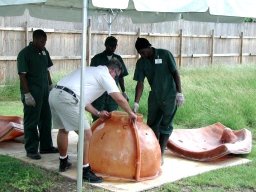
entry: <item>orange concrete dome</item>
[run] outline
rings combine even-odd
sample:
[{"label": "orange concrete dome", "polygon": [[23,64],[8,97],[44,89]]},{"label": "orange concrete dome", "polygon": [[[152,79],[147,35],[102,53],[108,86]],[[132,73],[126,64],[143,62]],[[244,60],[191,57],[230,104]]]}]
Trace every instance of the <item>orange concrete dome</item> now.
[{"label": "orange concrete dome", "polygon": [[132,123],[129,118],[127,113],[115,111],[111,113],[111,118],[103,121],[99,118],[92,126],[93,135],[90,141],[89,152],[89,162],[92,169],[97,173],[103,176],[106,176],[105,179],[110,178],[115,178],[140,181],[142,180],[151,179],[159,175],[161,160],[161,153],[159,144],[153,131],[143,121],[142,115],[138,115],[137,123]]}]

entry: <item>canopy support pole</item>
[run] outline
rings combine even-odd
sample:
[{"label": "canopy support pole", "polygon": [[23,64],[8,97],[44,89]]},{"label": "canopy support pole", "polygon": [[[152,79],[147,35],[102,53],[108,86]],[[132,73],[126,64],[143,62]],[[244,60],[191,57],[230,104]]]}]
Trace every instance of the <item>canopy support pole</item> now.
[{"label": "canopy support pole", "polygon": [[111,9],[109,10],[107,16],[108,14],[108,18],[107,20],[104,16],[104,18],[108,25],[108,30],[109,28],[108,32],[108,36],[110,36],[112,32],[112,24],[116,19],[120,12],[122,12],[121,8],[120,10],[116,10],[116,11],[112,9]]},{"label": "canopy support pole", "polygon": [[86,64],[86,46],[87,38],[86,40],[87,32],[87,16],[88,2],[87,0],[83,0],[83,24],[82,43],[82,50],[81,67],[80,92],[80,99],[79,122],[79,128],[78,147],[77,166],[77,192],[82,192],[83,178],[83,157],[84,135],[84,120],[85,116],[84,109],[84,88],[83,90],[84,82],[84,71]]}]

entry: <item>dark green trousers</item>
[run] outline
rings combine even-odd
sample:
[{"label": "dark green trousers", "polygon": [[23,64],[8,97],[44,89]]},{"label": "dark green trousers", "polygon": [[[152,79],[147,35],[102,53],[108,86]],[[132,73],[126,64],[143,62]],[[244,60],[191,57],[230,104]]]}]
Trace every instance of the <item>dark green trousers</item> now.
[{"label": "dark green trousers", "polygon": [[151,91],[148,100],[148,110],[147,125],[153,130],[156,135],[157,138],[159,139],[160,134],[170,135],[172,133],[173,129],[173,120],[177,110],[176,101],[176,97],[174,96],[162,101],[157,100],[153,95]]},{"label": "dark green trousers", "polygon": [[[93,102],[92,104],[98,111],[107,110],[105,111],[111,112],[117,110],[118,106],[118,104],[113,100],[111,96],[106,93],[108,92],[105,92],[105,93]],[[96,116],[92,115],[93,121],[97,120],[99,118]]]},{"label": "dark green trousers", "polygon": [[32,91],[31,90],[32,95],[34,98],[36,102],[36,106],[35,107],[29,106],[26,105],[24,101],[24,95],[22,99],[22,100],[24,107],[24,131],[25,149],[27,153],[37,153],[40,146],[40,150],[45,150],[50,148],[53,146],[52,141],[51,130],[52,128],[51,113],[49,104],[48,99],[49,94],[47,90],[45,93],[41,95],[35,93],[34,95]]}]

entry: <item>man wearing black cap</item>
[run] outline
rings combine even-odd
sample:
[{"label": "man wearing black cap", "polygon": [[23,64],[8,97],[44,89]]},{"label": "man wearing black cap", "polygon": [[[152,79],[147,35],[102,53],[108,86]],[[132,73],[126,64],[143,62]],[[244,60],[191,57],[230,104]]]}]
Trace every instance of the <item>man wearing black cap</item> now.
[{"label": "man wearing black cap", "polygon": [[151,88],[148,99],[148,112],[147,123],[149,127],[151,127],[159,141],[160,146],[162,155],[162,164],[163,162],[163,156],[169,137],[172,132],[173,128],[173,119],[177,110],[177,106],[181,106],[184,101],[184,97],[182,93],[181,86],[180,77],[178,71],[176,67],[176,63],[173,56],[170,51],[162,49],[157,49],[151,46],[148,40],[144,38],[138,38],[135,44],[135,47],[141,56],[141,58],[137,61],[133,80],[137,81],[134,107],[134,111],[137,112],[139,108],[139,103],[141,96],[143,92],[144,85],[144,81],[145,77],[146,77]]},{"label": "man wearing black cap", "polygon": [[[92,58],[90,66],[108,65],[110,59],[115,58],[119,60],[121,62],[122,66],[122,71],[118,78],[117,76],[115,79],[116,83],[120,85],[121,90],[124,97],[129,101],[129,99],[125,91],[124,78],[124,76],[128,76],[128,72],[126,67],[121,57],[121,56],[118,55],[114,53],[116,49],[117,45],[117,39],[113,36],[108,36],[105,41],[105,49],[103,52],[96,55]],[[100,111],[105,110],[109,112],[116,110],[117,110],[118,106],[114,100],[105,92],[104,94],[92,103],[92,104],[96,109]],[[92,115],[94,121],[99,117]]]}]

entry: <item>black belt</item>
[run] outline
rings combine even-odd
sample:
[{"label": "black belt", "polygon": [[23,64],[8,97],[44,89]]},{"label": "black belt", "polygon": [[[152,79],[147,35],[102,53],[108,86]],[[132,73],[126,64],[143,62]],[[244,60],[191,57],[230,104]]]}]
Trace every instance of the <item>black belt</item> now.
[{"label": "black belt", "polygon": [[74,98],[78,99],[76,95],[73,91],[66,87],[57,85],[56,84],[55,88],[63,90],[68,93],[72,95]]}]

